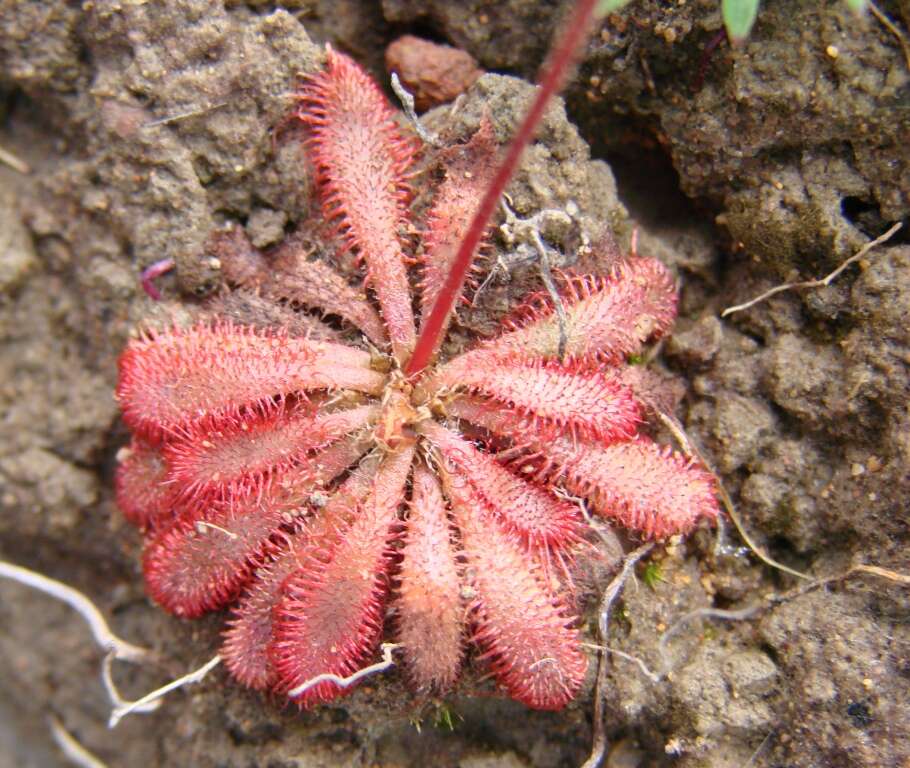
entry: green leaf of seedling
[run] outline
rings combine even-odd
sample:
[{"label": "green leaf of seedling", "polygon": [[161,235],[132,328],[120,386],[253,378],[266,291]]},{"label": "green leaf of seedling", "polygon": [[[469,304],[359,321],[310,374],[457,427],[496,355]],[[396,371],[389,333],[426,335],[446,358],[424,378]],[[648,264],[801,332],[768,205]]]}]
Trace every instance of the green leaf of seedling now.
[{"label": "green leaf of seedling", "polygon": [[440,704],[435,715],[434,722],[434,726],[438,729],[445,729],[450,731],[454,731],[456,727],[456,720],[464,719],[444,704]]},{"label": "green leaf of seedling", "polygon": [[596,13],[601,16],[611,13],[620,9],[624,6],[628,4],[631,0],[601,0],[599,1]]},{"label": "green leaf of seedling", "polygon": [[660,564],[652,561],[647,564],[643,573],[642,578],[645,583],[650,589],[654,590],[658,582],[665,581]]},{"label": "green leaf of seedling", "polygon": [[846,3],[851,10],[858,14],[862,13],[866,10],[867,6],[867,0],[845,0]]},{"label": "green leaf of seedling", "polygon": [[759,0],[722,0],[721,7],[723,21],[730,41],[734,44],[739,43],[747,38],[755,21],[758,12]]}]

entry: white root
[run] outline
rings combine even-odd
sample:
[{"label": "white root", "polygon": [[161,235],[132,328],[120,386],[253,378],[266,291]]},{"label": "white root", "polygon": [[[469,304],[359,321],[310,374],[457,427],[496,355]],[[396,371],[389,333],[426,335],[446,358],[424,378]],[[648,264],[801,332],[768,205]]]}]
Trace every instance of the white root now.
[{"label": "white root", "polygon": [[[223,660],[218,654],[199,668],[149,693],[136,701],[124,701],[112,681],[111,668],[114,658],[134,663],[147,659],[152,652],[127,642],[112,633],[101,613],[84,594],[73,588],[23,567],[0,560],[0,576],[41,591],[73,607],[87,622],[97,643],[107,651],[102,667],[102,682],[114,706],[108,725],[113,729],[126,715],[156,710],[163,697],[172,691],[203,680]],[[654,548],[650,542],[627,555],[621,570],[603,593],[598,626],[604,646],[594,646],[601,654],[595,698],[594,740],[591,755],[582,768],[593,768],[599,765],[607,748],[603,707],[609,654],[635,663],[646,677],[656,684],[664,676],[650,670],[642,659],[605,645],[608,635],[610,614],[614,603],[637,562]],[[845,579],[855,574],[865,574],[885,579],[904,586],[910,586],[910,575],[873,565],[858,563],[841,574],[816,580],[781,595],[770,596],[765,602],[736,611],[702,608],[683,615],[660,637],[659,644],[661,656],[665,660],[666,644],[682,627],[694,618],[716,618],[730,620],[746,620],[762,610],[828,584]],[[290,691],[288,696],[293,699],[322,682],[330,682],[345,688],[368,676],[385,671],[394,666],[393,652],[401,645],[394,643],[382,643],[382,660],[345,677],[330,673],[318,675]],[[95,768],[105,765],[71,737],[59,722],[52,719],[51,730],[60,748],[73,764]]]},{"label": "white root", "polygon": [[617,657],[635,664],[640,670],[645,677],[655,684],[659,683],[663,678],[661,675],[651,670],[643,659],[613,647],[589,643],[583,643],[584,646],[603,653],[605,652]]},{"label": "white root", "polygon": [[749,619],[766,606],[761,604],[757,604],[738,610],[725,610],[706,607],[693,610],[678,618],[659,638],[658,647],[661,658],[662,675],[666,675],[671,671],[667,660],[666,647],[670,639],[674,636],[687,624],[691,621],[698,618],[711,618],[724,620],[737,621]]},{"label": "white root", "polygon": [[[103,685],[113,708],[127,707],[131,702],[122,698],[113,680],[112,673],[112,664],[115,657],[112,653],[108,653],[103,659],[101,676]],[[156,700],[140,708],[133,709],[138,713],[146,713],[156,710],[160,705],[160,700]]]},{"label": "white root", "polygon": [[401,646],[396,643],[383,643],[380,648],[384,657],[381,661],[363,668],[347,677],[343,677],[332,673],[323,673],[310,679],[293,689],[287,694],[289,698],[296,698],[315,686],[323,682],[331,682],[343,688],[347,688],[365,677],[387,670],[396,664],[392,656],[393,651]]},{"label": "white root", "polygon": [[[152,652],[121,639],[110,630],[106,620],[91,600],[81,592],[72,587],[33,571],[4,561],[0,561],[0,578],[6,578],[42,592],[63,602],[75,609],[89,626],[96,643],[106,652],[102,663],[101,674],[102,683],[109,699],[115,710],[132,704],[122,698],[113,681],[112,672],[112,664],[115,659],[131,663],[139,663],[147,661],[151,658]],[[134,706],[132,711],[146,713],[158,708],[159,700],[138,706]]]},{"label": "white root", "polygon": [[148,650],[135,645],[120,638],[111,631],[104,617],[91,600],[81,592],[72,587],[23,567],[0,560],[0,578],[6,578],[37,590],[65,603],[77,611],[89,626],[96,642],[102,649],[113,654],[115,658],[132,663],[136,663],[146,660],[150,654]]},{"label": "white root", "polygon": [[[507,244],[526,243],[532,246],[537,255],[536,260],[541,279],[553,303],[557,317],[560,335],[558,353],[560,359],[564,358],[567,341],[567,318],[563,301],[556,286],[551,267],[549,251],[541,235],[542,223],[548,218],[557,218],[571,225],[572,219],[566,212],[556,209],[545,209],[526,219],[519,218],[513,210],[509,196],[504,193],[500,202],[506,218],[505,222],[499,227]],[[485,286],[495,270],[493,269],[478,290],[478,295]]]},{"label": "white root", "polygon": [[220,664],[222,660],[220,656],[216,655],[205,664],[199,668],[147,694],[138,700],[131,702],[126,702],[114,708],[109,719],[108,727],[112,729],[126,716],[133,713],[147,712],[152,704],[157,705],[162,698],[170,692],[185,686],[199,682],[205,678],[210,671]]},{"label": "white root", "polygon": [[228,105],[229,101],[223,101],[211,105],[196,108],[180,113],[175,114],[150,121],[144,124],[142,128],[149,128],[163,126],[180,121],[203,115],[222,108]]},{"label": "white root", "polygon": [[834,575],[820,578],[801,584],[793,589],[781,594],[768,595],[763,602],[735,610],[726,610],[708,607],[699,608],[682,615],[660,636],[658,644],[659,652],[662,660],[663,674],[669,673],[666,648],[670,639],[692,620],[704,618],[732,621],[741,621],[750,619],[760,612],[801,596],[809,592],[846,579],[857,574],[865,574],[878,577],[905,586],[910,586],[910,575],[873,565],[859,563],[853,565],[845,571]]},{"label": "white root", "polygon": [[68,762],[80,768],[107,768],[107,765],[82,745],[68,732],[56,717],[52,716],[48,719],[52,737]]},{"label": "white root", "polygon": [[892,22],[887,15],[882,12],[872,0],[866,0],[866,4],[872,14],[880,24],[884,27],[895,37],[903,52],[907,68],[910,69],[910,46],[906,37],[897,25]]}]

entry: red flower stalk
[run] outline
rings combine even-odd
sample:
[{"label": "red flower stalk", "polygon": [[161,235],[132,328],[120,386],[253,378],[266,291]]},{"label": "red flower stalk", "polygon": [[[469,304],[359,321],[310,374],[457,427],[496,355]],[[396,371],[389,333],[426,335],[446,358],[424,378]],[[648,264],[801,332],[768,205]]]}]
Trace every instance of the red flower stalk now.
[{"label": "red flower stalk", "polygon": [[573,12],[544,67],[537,94],[509,146],[502,162],[497,169],[473,213],[471,222],[460,242],[450,270],[440,289],[438,298],[428,316],[424,320],[414,353],[408,362],[406,372],[411,375],[421,372],[429,363],[441,340],[449,320],[449,315],[462,293],[465,280],[470,270],[486,229],[512,176],[517,168],[524,149],[530,142],[552,97],[558,92],[574,57],[585,39],[599,0],[578,0]]},{"label": "red flower stalk", "polygon": [[[265,301],[324,311],[335,323],[246,324],[217,319],[146,335],[129,343],[121,358],[117,396],[135,440],[120,458],[117,498],[126,515],[146,530],[145,574],[150,593],[166,610],[188,617],[236,603],[221,652],[231,673],[244,685],[291,696],[303,707],[318,704],[348,691],[322,675],[350,676],[369,663],[383,634],[388,605],[411,683],[419,690],[441,692],[455,685],[464,663],[486,664],[507,694],[534,708],[559,709],[578,693],[587,668],[574,615],[570,564],[587,552],[584,517],[562,490],[586,500],[589,509],[651,539],[683,532],[718,513],[709,474],[638,433],[644,410],[624,374],[627,357],[669,329],[676,311],[676,296],[668,270],[652,259],[628,258],[606,276],[562,276],[562,326],[550,298],[533,297],[499,336],[429,368],[490,217],[475,199],[496,202],[541,114],[543,96],[499,167],[493,135],[486,123],[468,143],[440,152],[444,178],[426,220],[424,246],[413,270],[410,244],[403,239],[415,143],[402,133],[378,88],[350,59],[329,50],[326,70],[305,81],[295,113],[309,132],[308,149],[317,173],[325,220],[332,223],[342,247],[355,249],[365,268],[364,284],[352,287],[327,261],[308,261],[294,239],[267,256],[256,251],[236,229],[212,238],[229,282]],[[571,56],[573,46],[561,48],[542,93],[552,93]],[[411,271],[416,272],[421,335],[413,312]],[[508,448],[504,464],[484,444]],[[271,318],[294,316],[295,308],[276,308]],[[229,294],[215,306],[232,307]]]}]

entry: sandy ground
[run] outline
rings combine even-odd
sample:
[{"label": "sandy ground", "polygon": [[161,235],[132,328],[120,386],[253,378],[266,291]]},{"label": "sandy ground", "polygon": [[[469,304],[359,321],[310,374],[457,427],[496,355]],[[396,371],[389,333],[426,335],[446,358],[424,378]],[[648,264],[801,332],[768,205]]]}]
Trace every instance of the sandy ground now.
[{"label": "sandy ground", "polygon": [[[710,48],[721,22],[714,1],[673,6],[647,0],[604,22],[567,94],[568,115],[555,107],[509,192],[520,214],[553,207],[574,211],[573,226],[548,235],[568,264],[582,239],[609,230],[623,246],[638,226],[641,252],[658,256],[678,272],[683,315],[657,363],[689,386],[678,415],[718,471],[758,544],[784,563],[818,577],[835,574],[860,561],[908,571],[910,247],[906,228],[824,289],[786,293],[722,321],[720,311],[780,282],[821,276],[910,212],[910,73],[895,36],[871,17],[859,23],[838,5],[768,3],[747,46]],[[216,650],[221,617],[183,623],[159,611],[143,594],[139,537],[114,509],[111,484],[114,457],[126,438],[112,395],[117,353],[137,321],[192,311],[222,280],[203,250],[206,238],[219,224],[238,222],[256,243],[268,247],[310,216],[310,186],[298,143],[272,141],[295,76],[319,66],[321,42],[330,40],[378,71],[384,44],[405,30],[434,36],[469,50],[485,68],[529,78],[562,7],[557,3],[340,2],[261,3],[23,3],[0,0],[0,145],[32,165],[30,175],[0,166],[0,555],[79,587],[95,600],[122,635],[159,651],[161,666],[116,669],[119,685],[135,696],[207,660]],[[694,621],[672,639],[664,660],[657,639],[677,618],[698,607],[740,610],[797,586],[794,579],[759,563],[729,530],[721,548],[707,530],[683,543],[660,548],[625,592],[609,643],[668,674],[655,684],[619,658],[608,677],[607,718],[612,765],[755,766],[902,766],[910,756],[910,604],[906,588],[867,575],[765,606],[744,621]],[[67,608],[19,587],[0,582],[0,765],[62,766],[46,727],[51,713],[110,766],[573,766],[586,758],[592,735],[591,691],[562,713],[533,713],[478,691],[476,677],[445,704],[416,702],[394,672],[335,705],[301,715],[237,688],[222,672],[167,700],[159,712],[105,729],[108,706],[98,679],[99,657],[84,628]],[[473,87],[453,116],[444,106],[429,122],[450,137],[466,137],[486,109],[504,139],[530,90],[523,79],[488,74]],[[485,332],[538,278],[532,268],[495,280],[475,312],[464,315],[463,339]],[[178,264],[156,305],[137,286],[140,269],[169,256]],[[907,34],[898,2],[880,5]]]}]

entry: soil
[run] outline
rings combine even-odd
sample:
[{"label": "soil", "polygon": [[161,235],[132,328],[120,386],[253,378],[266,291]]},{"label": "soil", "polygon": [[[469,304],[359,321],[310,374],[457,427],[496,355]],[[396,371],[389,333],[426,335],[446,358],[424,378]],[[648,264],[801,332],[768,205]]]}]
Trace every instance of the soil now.
[{"label": "soil", "polygon": [[[815,577],[837,574],[856,561],[909,572],[910,410],[910,70],[897,38],[871,15],[857,20],[842,3],[767,1],[745,46],[712,45],[722,25],[716,0],[672,4],[640,0],[606,19],[591,41],[563,106],[555,103],[508,194],[519,216],[560,209],[544,233],[564,264],[608,258],[607,232],[626,249],[637,226],[639,251],[660,257],[679,274],[683,308],[674,337],[660,349],[659,366],[688,383],[678,416],[728,488],[747,529],[772,557]],[[71,584],[93,598],[120,635],[157,651],[157,664],[115,666],[119,687],[135,697],[203,663],[216,652],[222,616],[182,622],[152,606],[143,593],[139,537],[114,508],[111,477],[125,435],[112,394],[118,352],[138,322],[188,314],[222,279],[203,245],[213,228],[239,222],[258,246],[272,245],[310,215],[311,189],[299,142],[280,140],[295,77],[321,65],[323,41],[353,53],[379,76],[386,44],[408,32],[464,48],[488,71],[457,104],[432,111],[426,125],[448,140],[467,137],[487,113],[500,141],[515,127],[564,2],[207,2],[0,2],[0,146],[31,165],[29,175],[0,164],[0,556]],[[907,766],[910,755],[910,593],[895,583],[865,574],[769,602],[799,582],[755,559],[728,526],[722,537],[709,530],[659,548],[626,589],[612,623],[610,646],[639,657],[663,678],[653,683],[633,662],[614,657],[606,691],[610,766]],[[0,581],[0,766],[65,766],[47,728],[50,715],[109,766],[438,766],[555,768],[583,763],[592,742],[592,688],[560,713],[529,712],[474,678],[446,702],[417,702],[394,672],[372,679],[336,704],[302,714],[237,687],[221,671],[166,699],[160,709],[107,730],[108,702],[99,679],[100,653],[72,610],[24,587]],[[493,246],[506,265],[460,322],[463,342],[487,332],[540,277],[500,237]],[[786,292],[724,320],[719,312],[782,281],[819,278],[899,220],[905,229],[822,289]],[[658,638],[680,617],[699,607],[737,611],[755,606],[746,619],[689,621],[662,647]],[[156,304],[142,292],[138,272],[166,257],[177,263]],[[906,37],[910,15],[906,3],[881,2],[880,9]],[[594,593],[586,623],[595,638]]]}]

